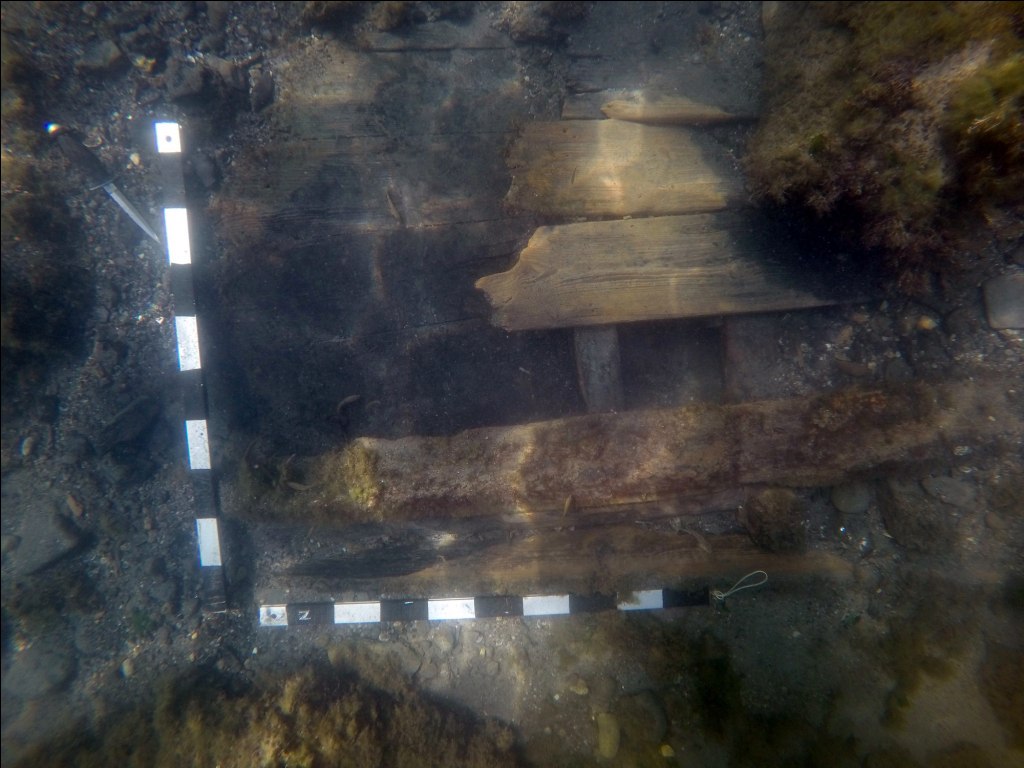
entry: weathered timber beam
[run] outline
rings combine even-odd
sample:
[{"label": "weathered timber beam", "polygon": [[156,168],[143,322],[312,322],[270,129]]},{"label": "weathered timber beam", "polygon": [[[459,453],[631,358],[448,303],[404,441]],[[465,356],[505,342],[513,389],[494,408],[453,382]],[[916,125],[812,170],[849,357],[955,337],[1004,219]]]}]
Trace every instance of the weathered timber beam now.
[{"label": "weathered timber beam", "polygon": [[[371,578],[386,594],[427,597],[442,594],[529,594],[555,589],[579,594],[623,592],[689,582],[704,584],[713,578],[724,587],[744,574],[757,569],[768,570],[773,581],[785,576],[826,576],[841,579],[850,577],[851,564],[829,552],[763,553],[746,535],[726,534],[698,538],[684,532],[677,534],[643,530],[634,525],[616,525],[596,528],[556,531],[515,538],[461,557],[448,557],[443,548],[430,552],[432,560],[427,566],[408,568],[394,575]],[[350,555],[330,560],[314,560],[293,571],[294,575],[318,578],[334,584],[360,582],[351,575]],[[381,560],[395,557],[386,550],[381,552]]]},{"label": "weathered timber beam", "polygon": [[603,104],[601,110],[604,115],[613,119],[656,125],[713,125],[748,120],[756,120],[756,116],[731,113],[715,106],[702,103],[683,96],[635,91],[623,97],[613,99]]},{"label": "weathered timber beam", "polygon": [[395,440],[359,438],[343,449],[317,458],[309,468],[310,492],[298,494],[292,512],[341,523],[370,520],[403,520],[561,513],[568,518],[592,508],[653,504],[667,500],[707,497],[732,490],[777,485],[795,487],[827,486],[855,477],[954,462],[960,457],[990,450],[1020,451],[1024,428],[1022,392],[1017,381],[982,379],[931,385],[920,383],[893,390],[857,389],[804,398],[582,416],[510,427],[477,428],[449,437],[411,437]]},{"label": "weathered timber beam", "polygon": [[579,223],[538,227],[512,269],[480,278],[476,283],[494,309],[492,322],[508,330],[542,329],[774,311],[787,311],[864,299],[861,287],[840,289],[800,266],[798,260],[773,255],[762,219],[749,213],[732,212]]},{"label": "weathered timber beam", "polygon": [[655,216],[714,211],[745,204],[741,175],[731,167],[723,151],[700,132],[677,127],[652,126],[615,120],[584,120],[531,123],[525,126],[521,137],[511,147],[507,163],[514,178],[506,200],[512,207],[557,217],[598,216]]}]

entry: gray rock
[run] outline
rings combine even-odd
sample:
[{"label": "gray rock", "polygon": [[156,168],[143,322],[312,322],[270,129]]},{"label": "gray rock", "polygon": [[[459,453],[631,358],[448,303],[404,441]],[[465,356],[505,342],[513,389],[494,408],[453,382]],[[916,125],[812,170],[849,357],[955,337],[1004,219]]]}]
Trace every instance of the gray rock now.
[{"label": "gray rock", "polygon": [[36,699],[64,688],[74,675],[75,671],[74,657],[71,649],[60,642],[45,638],[36,642],[24,651],[13,656],[10,667],[4,677],[5,693],[26,700]]},{"label": "gray rock", "polygon": [[154,422],[160,413],[161,408],[159,402],[150,397],[143,396],[135,400],[114,416],[109,423],[104,426],[95,440],[96,453],[104,454],[115,446],[132,442],[141,436]]},{"label": "gray rock", "polygon": [[901,357],[897,357],[887,362],[884,369],[884,377],[887,382],[892,383],[901,383],[911,381],[914,376],[913,368]]},{"label": "gray rock", "polygon": [[437,627],[434,633],[433,642],[438,651],[444,655],[450,654],[456,643],[455,632],[452,627],[443,625]]},{"label": "gray rock", "polygon": [[102,40],[92,45],[78,60],[75,65],[78,71],[96,74],[110,73],[123,64],[123,54],[115,43],[110,40]]},{"label": "gray rock", "polygon": [[54,503],[47,505],[44,501],[43,507],[27,508],[17,535],[20,540],[18,547],[10,552],[7,561],[15,575],[22,576],[41,571],[74,552],[82,543],[83,539],[80,531],[71,520],[56,511]]},{"label": "gray rock", "polygon": [[627,743],[635,744],[658,745],[664,738],[668,729],[668,718],[657,696],[650,689],[622,697],[616,702],[615,711],[621,727],[622,734],[626,737]]},{"label": "gray rock", "polygon": [[922,485],[926,492],[932,497],[961,509],[969,509],[974,506],[977,495],[977,489],[973,482],[965,480],[959,480],[945,476],[930,477],[922,481]]},{"label": "gray rock", "polygon": [[75,650],[83,657],[98,656],[107,652],[111,649],[112,639],[108,629],[93,621],[85,620],[76,623],[73,634]]},{"label": "gray rock", "polygon": [[989,325],[994,329],[1024,329],[1024,272],[1012,272],[987,281],[984,286],[984,298]]},{"label": "gray rock", "polygon": [[168,578],[156,581],[150,588],[149,593],[152,600],[159,604],[171,602],[174,600],[177,594],[177,587],[176,582],[172,579]]},{"label": "gray rock", "polygon": [[259,112],[268,106],[273,102],[275,90],[274,85],[274,80],[271,74],[267,72],[263,72],[253,77],[250,96],[250,104],[253,112]]},{"label": "gray rock", "polygon": [[225,27],[226,21],[230,13],[232,3],[221,0],[210,0],[206,5],[207,15],[210,27],[216,31],[223,31]]},{"label": "gray rock", "polygon": [[189,597],[182,602],[182,613],[185,618],[188,619],[192,618],[198,615],[200,604],[199,600],[194,597]]},{"label": "gray rock", "polygon": [[70,432],[62,441],[60,445],[61,451],[57,459],[62,463],[67,464],[75,464],[87,458],[93,453],[93,448],[89,440],[82,434],[75,432]]},{"label": "gray rock", "polygon": [[832,487],[831,500],[836,509],[845,514],[861,514],[867,511],[872,499],[872,488],[867,482],[853,482]]},{"label": "gray rock", "polygon": [[174,102],[186,102],[200,99],[211,90],[209,83],[211,77],[207,68],[189,63],[178,59],[173,59],[168,66],[165,79],[167,84],[167,95]]},{"label": "gray rock", "polygon": [[220,174],[216,163],[213,158],[201,153],[195,153],[191,160],[191,168],[196,177],[206,190],[213,190],[217,185],[220,179]]},{"label": "gray rock", "polygon": [[944,553],[950,550],[955,538],[956,519],[950,514],[952,507],[938,503],[926,493],[919,482],[890,479],[880,487],[879,500],[885,528],[897,543],[911,550],[929,553]]}]

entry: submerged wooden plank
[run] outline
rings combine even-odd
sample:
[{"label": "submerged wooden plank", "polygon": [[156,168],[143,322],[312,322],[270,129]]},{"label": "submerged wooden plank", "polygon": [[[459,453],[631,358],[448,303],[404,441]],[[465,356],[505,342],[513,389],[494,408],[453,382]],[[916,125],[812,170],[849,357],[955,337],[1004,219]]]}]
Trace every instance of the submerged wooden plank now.
[{"label": "submerged wooden plank", "polygon": [[593,328],[579,327],[574,329],[574,345],[578,382],[589,413],[609,412],[621,410],[624,402],[620,368],[620,355],[617,329],[614,325]]},{"label": "submerged wooden plank", "polygon": [[[355,234],[498,220],[506,216],[503,200],[507,187],[504,153],[508,137],[527,107],[470,74],[483,69],[493,78],[516,77],[515,64],[499,51],[481,50],[373,52],[357,51],[335,41],[312,39],[300,42],[275,72],[276,101],[267,111],[269,140],[247,144],[234,158],[215,201],[224,239],[252,248],[279,234],[302,240],[327,237],[325,228]],[[452,160],[460,156],[458,174],[452,175]]]},{"label": "submerged wooden plank", "polygon": [[620,98],[626,98],[635,90],[623,88],[581,93],[570,93],[565,96],[562,103],[561,120],[602,120],[606,118],[601,109],[604,104],[613,99]]},{"label": "submerged wooden plank", "polygon": [[395,440],[361,438],[312,462],[304,475],[312,490],[280,508],[284,514],[341,523],[449,518],[526,516],[557,511],[570,523],[574,515],[595,507],[633,505],[770,485],[800,487],[830,486],[863,475],[954,465],[958,456],[973,456],[992,450],[1018,451],[1024,428],[1017,380],[980,376],[973,380],[936,385],[917,384],[896,389],[852,389],[819,396],[720,406],[703,405],[672,409],[592,415],[515,426],[474,429],[449,437],[412,437]]},{"label": "submerged wooden plank", "polygon": [[478,554],[464,558],[439,558],[431,565],[415,573],[379,580],[382,591],[409,596],[448,594],[523,594],[556,592],[622,594],[636,589],[657,588],[686,582],[704,584],[715,578],[714,585],[725,589],[738,577],[757,569],[766,570],[774,577],[810,575],[850,578],[853,567],[837,555],[823,552],[773,554],[760,551],[747,536],[733,534],[701,537],[698,541],[693,535],[647,531],[635,526],[622,525],[574,531],[545,532],[481,550]]},{"label": "submerged wooden plank", "polygon": [[630,94],[611,99],[601,106],[601,111],[607,118],[655,125],[711,125],[755,119],[754,116],[738,114],[682,96],[653,92],[635,91]]},{"label": "submerged wooden plank", "polygon": [[811,283],[807,275],[766,253],[764,235],[756,220],[738,212],[572,224],[538,228],[512,270],[481,278],[475,285],[486,293],[494,310],[493,323],[510,330],[554,328],[793,309],[833,304],[844,298],[834,289]]},{"label": "submerged wooden plank", "polygon": [[530,123],[510,151],[508,164],[514,178],[507,199],[512,206],[552,216],[575,217],[623,216],[652,216],[721,210],[744,202],[741,178],[712,140],[693,131],[677,127],[649,126],[615,120]]},{"label": "submerged wooden plank", "polygon": [[720,578],[724,589],[736,578],[759,568],[776,576],[809,574],[847,578],[852,574],[851,565],[832,553],[769,554],[758,549],[746,535],[703,536],[703,548],[689,535],[641,531],[635,526],[619,526],[583,531],[564,531],[557,534],[543,534],[496,548],[464,561],[442,561],[402,581],[412,590],[436,588],[480,590],[477,594],[526,594],[556,590],[585,594],[595,592],[616,593],[688,582],[707,583],[707,579]]},{"label": "submerged wooden plank", "polygon": [[[491,78],[516,78],[518,69],[504,51],[489,49],[354,50],[334,40],[310,39],[302,42],[293,53],[283,59],[275,73],[277,91],[274,104],[267,110],[275,142],[284,139],[317,139],[329,142],[337,138],[385,136],[395,139],[459,133],[483,133],[501,130],[522,119],[523,106],[495,87]],[[487,70],[489,78],[473,77],[472,72]]]},{"label": "submerged wooden plank", "polygon": [[[425,229],[490,221],[497,224],[509,217],[503,206],[502,161],[500,155],[501,136],[473,135],[453,137],[421,137],[396,149],[392,140],[378,137],[288,140],[242,152],[234,161],[231,177],[212,202],[222,234],[227,240],[257,246],[275,233],[299,233],[304,238],[336,231],[352,235],[410,229]],[[475,162],[464,169],[465,177],[477,194],[470,194],[466,188],[454,188],[435,169],[448,161],[457,145],[477,153]]]},{"label": "submerged wooden plank", "polygon": [[599,120],[607,118],[659,125],[710,125],[755,119],[752,115],[732,109],[727,109],[679,95],[651,89],[622,88],[591,92],[568,94],[563,101],[561,116],[562,120]]}]

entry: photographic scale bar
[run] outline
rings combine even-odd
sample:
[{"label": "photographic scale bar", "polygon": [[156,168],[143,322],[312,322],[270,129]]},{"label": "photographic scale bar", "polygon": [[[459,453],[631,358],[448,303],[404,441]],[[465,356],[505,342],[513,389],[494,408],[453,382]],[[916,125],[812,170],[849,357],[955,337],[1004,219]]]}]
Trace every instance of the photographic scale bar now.
[{"label": "photographic scale bar", "polygon": [[606,595],[570,595],[488,596],[427,599],[391,599],[374,601],[272,604],[260,605],[259,622],[260,627],[276,627],[340,625],[398,622],[459,620],[504,617],[552,617],[611,611],[644,611],[710,605],[710,590],[706,587],[689,591],[669,589],[642,590],[618,596]]},{"label": "photographic scale bar", "polygon": [[159,169],[161,174],[164,199],[164,242],[168,258],[180,379],[184,405],[184,432],[186,440],[188,464],[195,497],[197,542],[201,579],[201,597],[204,611],[222,614],[227,607],[219,531],[215,480],[209,442],[207,415],[208,410],[202,364],[199,323],[197,318],[192,265],[192,247],[183,178],[181,128],[177,122],[155,122],[154,127]]}]

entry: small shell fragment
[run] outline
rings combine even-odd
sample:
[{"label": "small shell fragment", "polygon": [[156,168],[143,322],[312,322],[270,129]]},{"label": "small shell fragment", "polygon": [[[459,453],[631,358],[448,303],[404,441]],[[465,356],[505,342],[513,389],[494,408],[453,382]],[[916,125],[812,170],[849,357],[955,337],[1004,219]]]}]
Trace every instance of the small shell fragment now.
[{"label": "small shell fragment", "polygon": [[81,517],[84,513],[84,506],[72,494],[68,493],[65,500],[68,508],[76,519]]},{"label": "small shell fragment", "polygon": [[574,495],[571,494],[566,497],[563,507],[563,516],[575,513],[577,509],[577,504]]}]

